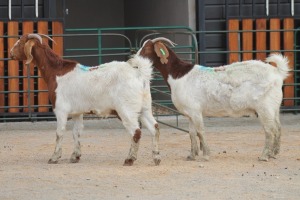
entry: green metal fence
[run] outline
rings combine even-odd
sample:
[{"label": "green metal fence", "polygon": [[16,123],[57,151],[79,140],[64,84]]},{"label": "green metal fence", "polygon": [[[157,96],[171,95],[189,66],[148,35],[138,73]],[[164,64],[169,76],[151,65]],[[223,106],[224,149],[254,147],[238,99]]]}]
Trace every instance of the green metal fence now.
[{"label": "green metal fence", "polygon": [[[209,34],[214,33],[214,31],[204,32],[194,32],[187,27],[176,26],[166,27],[138,27],[116,28],[71,29],[66,29],[64,35],[51,35],[57,37],[63,37],[65,44],[69,42],[73,43],[70,48],[65,48],[64,57],[81,61],[82,59],[88,62],[93,58],[95,63],[101,63],[113,60],[126,60],[132,54],[137,51],[145,40],[160,36],[167,37],[179,45],[172,49],[183,59],[194,63],[198,63],[198,56],[201,54],[224,54],[233,53],[226,49],[219,51],[211,51],[199,52],[197,47],[198,43],[196,37],[197,34]],[[179,114],[174,107],[171,101],[170,92],[159,72],[154,71],[154,79],[152,82],[151,92],[153,97],[154,113],[156,116],[169,115],[174,115],[178,116]],[[0,121],[20,121],[29,120],[31,121],[43,119],[43,120],[54,119],[53,112],[40,113],[35,109],[41,106],[52,108],[50,104],[47,105],[30,105],[30,109],[33,108],[35,110],[28,112],[8,113],[9,106],[0,106],[2,110]],[[300,96],[300,42],[298,41],[300,36],[300,29],[295,29],[295,68],[294,72],[295,76],[295,97],[293,98],[295,102],[295,106],[285,110],[299,112]],[[32,79],[36,80],[41,77],[37,75],[31,76],[29,74],[26,76],[19,76],[20,81]],[[74,41],[87,38],[91,38],[89,45],[84,42],[79,43],[77,47]],[[36,91],[28,91],[28,94],[34,92],[36,96],[40,92],[46,91],[34,90]],[[108,41],[121,41],[111,46]],[[6,95],[11,91],[3,90],[0,93]],[[0,79],[6,80],[11,77],[1,76]],[[24,94],[27,91],[13,91]],[[8,58],[0,59],[0,61],[8,61]],[[225,35],[229,31],[223,31]],[[236,53],[241,53],[244,51],[239,51]],[[162,124],[164,122],[158,119]],[[0,36],[3,38],[8,36]],[[82,63],[87,65],[90,63]],[[29,99],[31,95],[27,95]]]},{"label": "green metal fence", "polygon": [[[93,44],[98,44],[98,47],[94,48],[76,48],[66,49],[66,57],[71,57],[67,55],[70,52],[76,52],[81,54],[72,57],[96,56],[98,59],[98,63],[102,63],[110,60],[109,58],[113,59],[117,56],[124,56],[123,59],[127,59],[127,57],[136,52],[142,45],[145,40],[162,36],[169,38],[173,41],[179,44],[172,49],[183,59],[190,62],[198,63],[198,55],[197,40],[195,35],[191,29],[187,27],[177,26],[170,26],[166,27],[138,27],[116,28],[103,28],[81,29],[65,29],[65,36],[76,37],[96,36]],[[160,120],[160,116],[175,115],[177,120],[176,126],[168,124],[167,125],[186,131],[182,129],[178,126],[178,116],[180,115],[174,107],[171,100],[169,88],[158,71],[154,70],[154,72],[151,90],[153,101],[153,109],[158,121],[163,124],[167,124]],[[120,37],[124,39],[123,47],[107,47],[102,44],[106,37],[112,37],[116,38]],[[83,54],[86,52],[90,52],[91,50],[95,53],[91,55]]]}]

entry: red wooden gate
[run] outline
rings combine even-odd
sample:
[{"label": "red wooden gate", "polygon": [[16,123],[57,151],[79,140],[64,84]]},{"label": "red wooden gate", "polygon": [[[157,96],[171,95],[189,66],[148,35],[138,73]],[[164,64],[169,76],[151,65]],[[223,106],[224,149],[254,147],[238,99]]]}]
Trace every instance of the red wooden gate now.
[{"label": "red wooden gate", "polygon": [[[229,51],[234,51],[231,53],[229,53],[229,63],[240,61],[240,56],[242,60],[258,59],[261,60],[265,60],[267,53],[265,52],[279,52],[280,50],[284,50],[284,55],[288,57],[291,70],[294,70],[294,31],[291,29],[294,29],[294,18],[286,18],[282,20],[278,18],[273,18],[271,19],[244,19],[240,20],[236,19],[230,19],[228,22],[228,47]],[[283,101],[283,106],[294,106],[294,100],[289,98],[294,98],[294,75],[292,71],[290,75],[285,81],[284,92],[284,98],[288,98]]]},{"label": "red wooden gate", "polygon": [[[49,45],[52,46],[54,51],[61,56],[63,55],[63,38],[57,35],[63,35],[63,23],[59,21],[47,22],[49,21],[40,21],[36,22],[30,21],[19,22],[15,21],[11,21],[7,22],[0,22],[0,36],[3,36],[7,30],[7,36],[0,38],[0,91],[8,91],[0,94],[0,113],[38,112],[49,112],[50,107],[49,106],[47,87],[43,79],[41,78],[39,73],[31,63],[28,69],[24,62],[20,62],[12,60],[5,60],[5,58],[9,57],[9,52],[12,47],[18,38],[16,36],[28,33],[35,33],[33,32],[49,35],[56,35],[58,36],[53,38],[57,44],[53,44],[45,38],[43,42],[48,42]],[[31,78],[28,81],[28,72]]]}]

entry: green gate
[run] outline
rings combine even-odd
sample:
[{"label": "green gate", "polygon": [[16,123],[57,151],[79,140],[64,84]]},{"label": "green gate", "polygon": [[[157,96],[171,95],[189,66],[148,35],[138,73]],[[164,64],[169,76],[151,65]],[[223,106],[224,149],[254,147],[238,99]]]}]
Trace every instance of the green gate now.
[{"label": "green gate", "polygon": [[[57,39],[63,39],[63,44],[69,47],[64,49],[64,58],[69,58],[74,59],[86,65],[96,65],[114,60],[127,60],[129,56],[135,53],[141,46],[145,40],[157,37],[166,37],[178,44],[173,50],[184,60],[194,63],[199,63],[198,56],[206,54],[218,54],[222,53],[228,55],[231,53],[241,53],[244,51],[228,51],[227,49],[221,50],[207,50],[204,52],[199,52],[197,47],[198,43],[196,38],[196,34],[213,34],[220,31],[198,32],[194,32],[187,27],[177,26],[169,26],[165,27],[144,27],[110,28],[74,29],[66,29],[64,34],[52,34],[51,36]],[[159,72],[154,70],[154,79],[151,86],[151,91],[153,99],[153,106],[154,114],[160,123],[186,131],[180,128],[179,119],[180,115],[174,107],[171,100],[170,91]],[[55,119],[49,102],[42,105],[35,101],[34,104],[20,105],[20,112],[9,113],[9,105],[0,105],[0,112],[1,114],[0,121],[24,121],[51,120]],[[300,28],[294,30],[295,40],[294,44],[295,64],[294,74],[295,78],[293,85],[295,89],[295,95],[292,99],[296,105],[286,110],[291,111],[299,112],[300,97]],[[34,75],[24,73],[31,66],[27,66],[28,68],[24,67],[20,67],[20,73],[25,74],[17,77],[21,85],[28,81],[32,80],[34,84],[42,78],[37,74],[37,70],[35,69]],[[37,99],[38,94],[48,92],[35,87],[34,90],[29,89],[27,90],[13,91],[13,93],[19,93],[21,98],[28,98]],[[0,95],[7,97],[10,92],[7,88],[7,80],[15,77],[10,77],[3,75],[0,79],[6,83],[3,90],[0,91]],[[163,121],[169,116],[175,116],[176,120],[171,123]],[[0,58],[0,63],[6,63],[11,59],[5,58]],[[39,108],[48,108],[46,112],[41,112]],[[0,39],[7,38],[7,36],[0,36]],[[87,114],[86,117],[96,117]],[[113,45],[107,41],[114,41]],[[226,34],[230,31],[221,31]],[[18,65],[23,66],[22,61]],[[3,68],[7,71],[7,65]],[[283,112],[286,108],[282,107]],[[27,112],[23,112],[26,108]],[[28,95],[24,95],[26,92]]]}]

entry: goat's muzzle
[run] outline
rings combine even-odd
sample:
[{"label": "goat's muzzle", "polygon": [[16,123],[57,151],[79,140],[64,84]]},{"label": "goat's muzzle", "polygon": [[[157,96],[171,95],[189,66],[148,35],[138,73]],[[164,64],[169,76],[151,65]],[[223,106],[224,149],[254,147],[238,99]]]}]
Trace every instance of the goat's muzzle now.
[{"label": "goat's muzzle", "polygon": [[12,50],[10,52],[10,58],[13,60],[17,59],[16,58]]}]

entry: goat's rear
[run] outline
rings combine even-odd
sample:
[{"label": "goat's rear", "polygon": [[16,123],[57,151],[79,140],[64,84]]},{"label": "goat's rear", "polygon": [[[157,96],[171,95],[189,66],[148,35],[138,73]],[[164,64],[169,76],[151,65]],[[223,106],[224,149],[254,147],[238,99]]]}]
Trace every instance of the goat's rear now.
[{"label": "goat's rear", "polygon": [[275,63],[278,70],[278,72],[281,76],[284,81],[289,75],[289,71],[290,71],[288,64],[289,62],[287,58],[288,57],[283,56],[280,54],[271,54],[270,56],[266,58],[266,62],[271,63]]}]

